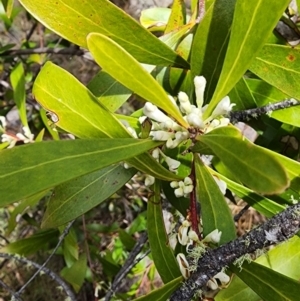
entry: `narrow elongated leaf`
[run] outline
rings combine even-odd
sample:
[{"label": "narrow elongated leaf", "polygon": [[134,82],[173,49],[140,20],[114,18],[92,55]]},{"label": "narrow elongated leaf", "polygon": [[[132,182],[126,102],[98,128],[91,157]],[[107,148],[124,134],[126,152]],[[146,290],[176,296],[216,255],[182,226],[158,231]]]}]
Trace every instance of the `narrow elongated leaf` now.
[{"label": "narrow elongated leaf", "polygon": [[[210,115],[217,104],[234,86],[239,80],[245,72],[258,52],[264,45],[279,19],[290,1],[288,0],[279,1],[267,0],[251,1],[237,0],[233,20],[231,34],[225,59],[218,83],[211,102],[205,113],[206,117]],[[273,14],[269,14],[270,10]],[[268,18],[266,18],[266,14],[268,14]]]},{"label": "narrow elongated leaf", "polygon": [[104,0],[99,1],[95,0],[82,1],[74,0],[49,0],[45,2],[38,2],[34,0],[20,0],[21,4],[38,20],[47,27],[59,35],[76,44],[83,47],[87,46],[86,39],[87,35],[92,32],[101,33],[111,37],[122,46],[138,60],[145,63],[156,65],[177,65],[183,67],[188,67],[188,65],[184,60],[145,29],[123,11],[108,1]]},{"label": "narrow elongated leaf", "polygon": [[170,247],[168,237],[166,233],[162,211],[162,207],[160,193],[160,184],[157,180],[153,186],[153,196],[151,196],[148,202],[147,217],[147,224],[149,241],[152,255],[155,266],[161,277],[164,283],[168,283],[174,279],[181,276],[179,268],[173,252]]},{"label": "narrow elongated leaf", "polygon": [[[75,78],[65,70],[49,62],[42,68],[34,84],[33,93],[42,106],[57,116],[57,120],[56,125],[80,138],[94,138],[111,137],[118,138],[123,137],[127,138],[131,137],[124,127],[113,114],[100,104],[95,96]],[[134,159],[130,159],[129,162],[131,165],[144,172],[165,180],[179,179],[180,178],[166,169],[154,159],[151,155],[146,153]],[[49,78],[53,79],[50,82]]]},{"label": "narrow elongated leaf", "polygon": [[40,72],[34,84],[33,93],[35,97],[46,110],[55,113],[58,119],[56,125],[65,130],[68,131],[71,123],[72,127],[71,133],[81,138],[98,137],[98,138],[107,137],[130,137],[129,134],[117,119],[116,117],[100,104],[96,97],[73,76],[63,69],[48,61]]},{"label": "narrow elongated leaf", "polygon": [[205,135],[199,136],[198,138],[201,142],[209,147],[213,152],[236,177],[243,183],[255,191],[266,194],[274,194],[282,192],[289,186],[289,180],[287,174],[284,168],[269,151],[252,143],[244,138],[238,129],[233,127],[220,127]]},{"label": "narrow elongated leaf", "polygon": [[65,183],[55,188],[53,195],[48,204],[46,212],[43,219],[42,226],[46,228],[51,227],[57,227],[70,221],[85,213],[105,200],[124,185],[136,172],[134,168],[126,169],[120,165],[113,165],[100,170]]},{"label": "narrow elongated leaf", "polygon": [[208,168],[211,174],[215,175],[225,182],[226,182],[228,189],[229,189],[246,202],[252,207],[260,213],[269,218],[278,213],[284,210],[286,207],[275,202],[267,198],[256,193],[248,188],[233,181],[218,173],[212,169]]},{"label": "narrow elongated leaf", "polygon": [[220,76],[225,57],[230,34],[231,27],[236,0],[216,0],[207,9],[204,18],[199,24],[193,41],[191,59],[191,67],[192,77],[199,75],[203,75],[207,81],[207,86],[205,92],[205,98],[208,102],[212,96]]},{"label": "narrow elongated leaf", "polygon": [[136,299],[133,300],[136,301],[163,301],[168,300],[168,299],[171,295],[182,283],[182,277],[179,277],[169,282],[162,287],[158,289],[153,291],[149,294],[145,296],[140,297]]},{"label": "narrow elongated leaf", "polygon": [[125,86],[152,103],[164,110],[176,119],[180,123],[184,126],[188,127],[187,123],[183,118],[178,108],[168,97],[166,93],[163,89],[147,71],[128,53],[116,43],[112,40],[104,35],[92,33],[88,35],[87,41],[89,49],[97,63],[108,73]]},{"label": "narrow elongated leaf", "polygon": [[293,301],[298,300],[299,296],[300,287],[300,283],[295,280],[266,267],[262,265],[253,262],[250,264],[244,264],[241,272],[236,267],[235,270],[239,278],[240,278],[254,291],[264,300],[269,301]]},{"label": "narrow elongated leaf", "polygon": [[[278,89],[263,81],[255,79],[248,79],[247,83],[255,99],[255,101],[258,107],[270,104],[271,103],[282,101],[290,97]],[[281,110],[279,110],[268,113],[268,116],[284,123],[290,124],[297,127],[300,127],[300,105],[295,106]],[[290,76],[289,81],[294,81],[295,76]],[[297,94],[297,84],[294,89]],[[280,76],[282,83],[283,81],[282,75]]]},{"label": "narrow elongated leaf", "polygon": [[220,241],[220,245],[234,239],[236,237],[236,233],[235,226],[231,212],[226,202],[224,197],[219,188],[217,184],[198,156],[195,156],[195,164],[197,196],[198,200],[201,205],[201,209],[203,225],[203,232],[204,236],[208,235],[211,232],[216,229],[223,232]]},{"label": "narrow elongated leaf", "polygon": [[87,87],[98,99],[101,104],[107,108],[110,112],[114,112],[123,105],[132,93],[130,90],[118,82],[107,73],[102,70],[88,83]]},{"label": "narrow elongated leaf", "polygon": [[16,242],[11,243],[0,249],[0,252],[7,253],[15,254],[19,254],[23,256],[27,256],[28,255],[33,254],[39,250],[40,250],[48,245],[52,242],[56,242],[59,233],[57,230],[49,229],[48,230],[44,230],[37,233],[36,233],[30,237],[16,241]]},{"label": "narrow elongated leaf", "polygon": [[28,126],[27,118],[26,105],[25,83],[25,78],[23,65],[20,61],[14,68],[11,73],[10,75],[10,79],[11,83],[14,93],[14,100],[17,106],[19,113],[23,126]]},{"label": "narrow elongated leaf", "polygon": [[131,138],[115,139],[107,139],[97,139],[58,141],[50,141],[21,146],[11,149],[1,151],[0,162],[1,169],[0,172],[0,193],[1,197],[0,201],[0,205],[3,206],[29,196],[46,189],[83,175],[135,156],[159,145],[157,142],[146,140],[139,140]]}]

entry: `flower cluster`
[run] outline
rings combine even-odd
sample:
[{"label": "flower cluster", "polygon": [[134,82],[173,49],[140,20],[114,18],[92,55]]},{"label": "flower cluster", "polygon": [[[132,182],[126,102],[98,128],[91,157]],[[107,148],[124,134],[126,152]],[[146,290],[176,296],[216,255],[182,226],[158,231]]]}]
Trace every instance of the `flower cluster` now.
[{"label": "flower cluster", "polygon": [[[183,117],[192,128],[201,129],[205,134],[217,127],[228,125],[230,120],[226,118],[222,115],[227,115],[235,104],[230,104],[230,100],[228,96],[223,98],[216,107],[210,117],[203,121],[203,114],[207,108],[207,105],[203,107],[204,92],[206,84],[206,79],[202,76],[196,76],[194,80],[196,99],[197,106],[191,104],[188,95],[184,92],[179,92],[178,96],[179,108],[183,115]],[[140,117],[140,124],[144,121],[146,117],[150,118],[153,122],[150,134],[153,140],[162,141],[166,141],[166,148],[175,148],[182,142],[187,140],[190,136],[189,131],[178,124],[168,116],[158,109],[158,107],[147,101],[143,109],[144,116]],[[171,101],[176,104],[175,100],[170,96]]]},{"label": "flower cluster", "polygon": [[[8,133],[6,129],[7,124],[6,120],[4,116],[0,116],[0,126],[1,142],[3,143],[8,142],[9,144],[7,148],[11,148],[15,146],[15,145],[18,141],[22,141],[25,143],[29,143],[34,142],[34,136],[31,132],[29,128],[26,126],[22,127],[23,132],[24,134],[21,133],[13,134]],[[2,135],[1,133],[2,131]]]}]

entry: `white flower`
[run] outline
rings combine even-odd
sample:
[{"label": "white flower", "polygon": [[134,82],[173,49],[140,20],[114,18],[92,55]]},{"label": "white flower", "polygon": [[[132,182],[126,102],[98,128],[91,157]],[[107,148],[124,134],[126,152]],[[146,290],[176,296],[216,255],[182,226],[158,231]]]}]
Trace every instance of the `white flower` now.
[{"label": "white flower", "polygon": [[160,150],[158,148],[154,148],[156,149],[153,149],[152,153],[152,157],[157,160],[159,160],[159,158]]},{"label": "white flower", "polygon": [[211,116],[213,117],[221,115],[227,115],[232,109],[232,107],[236,104],[230,104],[230,98],[227,96],[220,101],[214,110]]},{"label": "white flower", "polygon": [[24,135],[21,133],[17,133],[16,136],[19,140],[21,140],[25,143],[35,142],[34,141],[34,136],[31,132],[29,128],[27,126],[22,128],[24,133]]},{"label": "white flower", "polygon": [[171,182],[170,185],[172,188],[176,188],[174,191],[175,196],[178,197],[183,197],[181,196],[187,197],[187,195],[193,191],[194,187],[191,178],[187,177],[183,180],[185,181],[178,181],[180,182],[175,181]]},{"label": "white flower", "polygon": [[181,162],[171,158],[167,156],[166,155],[165,160],[168,166],[170,171],[175,172],[178,168],[180,166]]},{"label": "white flower", "polygon": [[190,275],[189,269],[189,265],[184,254],[182,253],[178,253],[176,257],[177,261],[179,265],[180,270],[182,274],[185,279],[189,277]]},{"label": "white flower", "polygon": [[198,242],[199,240],[199,238],[197,234],[194,230],[190,230],[188,234],[189,239],[190,239],[195,242]]},{"label": "white flower", "polygon": [[154,177],[150,175],[146,175],[145,180],[145,186],[149,187],[149,186],[153,185],[155,181],[155,177]]},{"label": "white flower", "polygon": [[11,136],[7,134],[2,134],[1,137],[1,142],[4,142],[2,143],[8,142],[9,144],[10,145],[6,148],[10,148],[14,147],[17,142],[17,139],[12,136]]},{"label": "white flower", "polygon": [[188,95],[184,92],[179,92],[178,97],[178,99],[180,103],[180,110],[184,113],[190,114],[189,113],[191,112],[192,108],[191,103],[190,103]]},{"label": "white flower", "polygon": [[170,118],[157,108],[158,107],[149,102],[146,102],[146,103],[143,109],[143,113],[149,118],[161,123],[169,120],[173,121]]},{"label": "white flower", "polygon": [[194,79],[195,91],[196,97],[196,101],[198,108],[201,108],[203,104],[204,97],[204,93],[206,85],[206,79],[202,76],[196,76]]},{"label": "white flower", "polygon": [[192,126],[198,128],[203,128],[204,126],[204,124],[201,117],[197,114],[193,112],[192,112],[186,116],[186,121]]},{"label": "white flower", "polygon": [[215,279],[210,279],[207,283],[207,287],[208,287],[212,290],[216,290],[218,289],[218,285]]},{"label": "white flower", "polygon": [[220,241],[220,237],[221,239],[222,232],[217,229],[214,230],[205,237],[202,241],[203,242],[208,242],[206,243],[212,242],[210,243],[218,244]]},{"label": "white flower", "polygon": [[219,279],[221,283],[225,285],[229,283],[230,282],[230,278],[227,274],[223,272],[220,272],[213,277],[215,279]]},{"label": "white flower", "polygon": [[153,137],[153,140],[160,141],[166,141],[170,138],[174,138],[175,134],[172,132],[171,132],[160,130],[156,131],[150,131],[150,136]]},{"label": "white flower", "polygon": [[182,224],[179,228],[178,231],[178,236],[177,234],[178,242],[182,245],[187,245],[188,241],[189,241],[189,237],[188,235],[189,227],[191,226],[186,226]]},{"label": "white flower", "polygon": [[211,131],[216,128],[226,126],[230,123],[230,119],[228,118],[223,117],[219,119],[216,119],[212,120],[212,121],[209,125],[207,128],[206,126],[205,133],[207,133]]}]

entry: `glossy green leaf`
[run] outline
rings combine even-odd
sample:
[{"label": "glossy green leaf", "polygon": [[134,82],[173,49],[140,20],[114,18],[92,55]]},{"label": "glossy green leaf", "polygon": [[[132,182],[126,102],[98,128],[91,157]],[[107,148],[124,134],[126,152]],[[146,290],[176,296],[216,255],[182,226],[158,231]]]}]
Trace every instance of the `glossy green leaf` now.
[{"label": "glossy green leaf", "polygon": [[228,94],[230,98],[230,102],[236,104],[233,108],[234,111],[238,110],[242,110],[254,108],[256,107],[256,102],[254,97],[253,92],[248,85],[248,80],[247,82],[243,76]]},{"label": "glossy green leaf", "polygon": [[186,11],[185,2],[182,0],[174,0],[172,6],[171,14],[170,14],[165,31],[165,34],[177,29],[181,26],[185,24],[186,20]]},{"label": "glossy green leaf", "polygon": [[168,300],[168,299],[171,295],[182,283],[182,277],[179,277],[169,282],[162,287],[153,291],[149,294],[145,296],[140,297],[136,299],[133,300],[136,301],[163,301]]},{"label": "glossy green leaf", "polygon": [[[233,20],[231,34],[225,59],[218,83],[211,102],[205,113],[206,117],[210,115],[217,104],[234,86],[240,79],[250,65],[252,60],[256,57],[256,55],[265,43],[285,9],[288,5],[290,1],[288,0],[279,1],[267,0],[251,1],[237,0]],[[266,18],[266,13],[271,11],[273,13]]]},{"label": "glossy green leaf", "polygon": [[56,125],[68,132],[71,123],[72,129],[71,133],[81,138],[98,137],[98,138],[107,137],[131,137],[125,129],[119,122],[116,117],[100,104],[97,98],[73,76],[63,69],[48,61],[42,69],[35,81],[33,89],[33,93],[35,97],[43,107],[56,115],[58,119]]},{"label": "glossy green leaf", "polygon": [[49,245],[49,243],[55,243],[57,240],[58,235],[58,231],[57,230],[49,229],[50,230],[46,230],[40,231],[27,238],[19,240],[15,242],[11,243],[0,249],[0,252],[5,253],[18,254],[22,256],[27,256],[31,254],[33,254],[45,247]]},{"label": "glossy green leaf", "polygon": [[163,89],[147,71],[128,53],[111,39],[103,35],[92,33],[87,38],[89,49],[97,63],[108,73],[125,86],[133,91],[145,99],[156,105],[168,113],[184,126],[188,127],[187,123],[183,118],[177,106],[171,102],[166,93]]},{"label": "glossy green leaf", "polygon": [[131,138],[125,138],[121,139],[97,139],[77,140],[49,141],[20,146],[15,148],[1,151],[0,164],[2,167],[0,171],[0,182],[1,180],[0,192],[1,198],[0,205],[4,206],[8,204],[30,196],[40,191],[50,188],[77,177],[92,172],[110,165],[127,159],[133,157],[159,145],[157,142],[146,140],[139,140]]},{"label": "glossy green leaf", "polygon": [[27,118],[26,105],[25,81],[25,78],[23,65],[20,61],[13,69],[10,74],[10,79],[14,94],[14,100],[17,106],[22,124],[24,125],[22,126],[28,126]]},{"label": "glossy green leaf", "polygon": [[201,207],[201,211],[203,226],[203,233],[204,237],[216,229],[222,232],[222,235],[220,241],[220,245],[234,239],[236,236],[236,232],[232,214],[225,200],[225,198],[219,188],[216,182],[199,157],[195,155],[196,190],[197,194],[197,198],[200,203]]},{"label": "glossy green leaf", "polygon": [[57,227],[70,221],[87,212],[104,201],[124,185],[136,172],[136,170],[132,168],[126,170],[122,165],[113,165],[64,183],[56,187],[52,196],[47,206],[47,209],[43,219],[42,226],[46,228],[53,227]]},{"label": "glossy green leaf", "polygon": [[130,90],[118,82],[107,73],[102,70],[88,83],[87,87],[98,99],[101,104],[107,108],[110,112],[114,112],[123,105],[132,93]]},{"label": "glossy green leaf", "polygon": [[283,166],[274,157],[273,153],[261,147],[256,145],[245,139],[237,128],[233,127],[221,127],[212,131],[205,135],[198,136],[198,140],[209,147],[213,152],[236,177],[243,183],[255,191],[265,194],[274,194],[282,192],[289,186],[289,180],[287,174]]},{"label": "glossy green leaf", "polygon": [[300,283],[295,280],[266,267],[262,265],[253,262],[250,264],[244,264],[242,271],[238,272],[238,268],[234,268],[237,273],[238,277],[240,278],[254,291],[264,300],[269,301],[293,301],[298,300],[299,296],[300,287]]},{"label": "glossy green leaf", "polygon": [[156,65],[176,65],[187,68],[188,64],[172,50],[161,42],[122,10],[106,0],[86,0],[82,1],[74,0],[49,0],[46,2],[38,2],[34,0],[20,0],[21,4],[39,21],[54,32],[66,39],[80,46],[87,47],[86,39],[87,35],[92,32],[101,33],[109,36],[122,46],[138,60],[145,63]]},{"label": "glossy green leaf", "polygon": [[[278,89],[263,81],[254,79],[248,79],[247,82],[251,90],[254,97],[258,107],[270,104],[271,103],[282,101],[290,97]],[[279,110],[268,113],[268,116],[284,123],[290,124],[300,128],[300,117],[299,119],[300,111],[300,105],[295,106],[281,110]],[[289,82],[294,80],[296,76],[289,76]],[[296,85],[293,91],[297,91]],[[284,78],[280,77],[282,82]],[[286,86],[285,82],[282,86]]]},{"label": "glossy green leaf", "polygon": [[[73,76],[63,69],[49,62],[47,62],[39,74],[34,84],[33,93],[42,106],[48,110],[51,114],[55,114],[58,120],[55,124],[66,131],[71,133],[80,138],[93,138],[112,137],[116,138],[125,137],[131,137],[122,124],[118,120],[118,118],[99,103],[97,98]],[[180,178],[166,169],[160,164],[149,154],[146,153],[133,159],[128,160],[129,164],[144,172],[164,180],[175,180]]]},{"label": "glossy green leaf", "polygon": [[209,168],[210,173],[217,176],[227,184],[227,188],[250,205],[256,210],[260,213],[269,218],[285,209],[285,206],[279,204],[263,196],[256,193],[250,189],[231,180],[227,178],[221,174]]},{"label": "glossy green leaf", "polygon": [[79,259],[79,260],[75,262],[72,266],[68,268],[69,267],[64,268],[60,273],[63,278],[72,285],[73,289],[77,292],[79,291],[84,282],[84,279],[86,275],[87,269],[87,259],[85,254],[82,254]]},{"label": "glossy green leaf", "polygon": [[222,69],[229,39],[231,27],[236,0],[216,0],[207,9],[204,17],[198,26],[192,46],[191,63],[191,70],[193,79],[197,75],[201,75],[205,77],[207,81],[207,85],[205,91],[205,98],[208,102],[213,94],[219,78]]},{"label": "glossy green leaf", "polygon": [[250,66],[250,70],[257,75],[262,79],[283,92],[297,99],[300,99],[300,88],[299,90],[298,85],[300,78],[300,49],[282,45],[266,44],[262,49],[257,55]]},{"label": "glossy green leaf", "polygon": [[147,222],[148,234],[152,257],[156,268],[162,279],[164,283],[168,283],[174,279],[181,276],[179,268],[173,252],[169,245],[169,240],[166,231],[163,217],[162,208],[161,198],[160,193],[160,184],[157,180],[153,186],[153,195],[149,198],[147,212]]}]

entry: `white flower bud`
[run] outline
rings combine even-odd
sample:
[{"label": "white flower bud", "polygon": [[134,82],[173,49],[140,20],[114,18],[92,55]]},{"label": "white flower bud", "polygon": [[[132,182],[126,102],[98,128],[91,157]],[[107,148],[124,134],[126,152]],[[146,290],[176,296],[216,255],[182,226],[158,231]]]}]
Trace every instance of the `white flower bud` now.
[{"label": "white flower bud", "polygon": [[180,103],[180,110],[184,113],[189,114],[192,110],[191,103],[190,103],[188,95],[184,92],[179,92],[178,97],[178,99]]},{"label": "white flower bud", "polygon": [[175,196],[179,198],[179,197],[183,197],[184,195],[184,193],[183,188],[180,187],[174,190],[174,192]]},{"label": "white flower bud", "polygon": [[236,104],[230,104],[230,98],[227,96],[220,101],[214,110],[211,116],[213,117],[221,115],[227,115],[232,109],[232,107]]},{"label": "white flower bud", "polygon": [[194,188],[193,185],[187,185],[189,186],[184,186],[183,190],[184,194],[184,196],[185,196],[192,192]]},{"label": "white flower bud", "polygon": [[193,182],[191,178],[189,177],[185,177],[184,182],[185,185],[193,185]]},{"label": "white flower bud", "polygon": [[178,253],[176,257],[177,261],[179,265],[180,270],[182,274],[185,279],[189,277],[190,275],[189,269],[189,265],[184,254],[182,253]]},{"label": "white flower bud", "polygon": [[167,156],[164,157],[167,164],[169,168],[169,170],[175,172],[178,167],[180,166],[181,162],[171,158]]},{"label": "white flower bud", "polygon": [[204,126],[202,119],[202,118],[198,117],[200,116],[196,114],[192,112],[193,113],[188,114],[186,117],[187,122],[192,126],[198,128],[203,128]]},{"label": "white flower bud", "polygon": [[153,140],[158,141],[167,141],[170,137],[171,139],[175,136],[173,132],[164,131],[160,130],[156,131],[150,131],[149,135],[151,136]]},{"label": "white flower bud", "polygon": [[172,181],[170,184],[171,188],[175,188],[179,187],[179,182],[175,181]]},{"label": "white flower bud", "polygon": [[143,109],[143,113],[148,117],[158,122],[167,122],[165,121],[170,120],[173,121],[170,118],[157,108],[158,107],[149,102],[146,102],[146,103]]},{"label": "white flower bud", "polygon": [[159,156],[160,152],[158,148],[154,148],[156,149],[153,149],[152,153],[152,157],[157,160],[159,159]]},{"label": "white flower bud", "polygon": [[149,186],[153,185],[155,181],[155,177],[148,175],[146,175],[145,180],[145,186],[149,187]]},{"label": "white flower bud", "polygon": [[204,98],[204,93],[206,85],[206,79],[202,76],[196,76],[194,79],[195,90],[196,98],[197,107],[200,108],[202,107]]},{"label": "white flower bud", "polygon": [[220,237],[221,239],[222,232],[217,229],[214,230],[206,236],[203,240],[203,242],[211,242],[215,244],[218,244],[220,241]]}]

